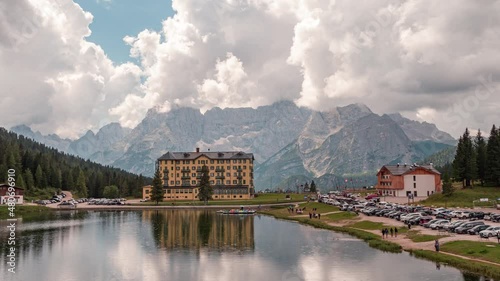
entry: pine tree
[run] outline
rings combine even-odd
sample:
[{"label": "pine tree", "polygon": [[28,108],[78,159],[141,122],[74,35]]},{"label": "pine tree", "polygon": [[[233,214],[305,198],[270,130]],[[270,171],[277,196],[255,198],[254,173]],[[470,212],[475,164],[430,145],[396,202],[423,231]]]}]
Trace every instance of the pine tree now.
[{"label": "pine tree", "polygon": [[201,179],[199,185],[199,200],[205,202],[206,205],[208,201],[212,199],[213,189],[210,184],[210,180],[208,166],[204,165],[201,170],[202,176],[201,174]]},{"label": "pine tree", "polygon": [[307,181],[304,186],[304,191],[308,190],[308,193],[310,191],[309,188],[310,190],[309,184]]},{"label": "pine tree", "polygon": [[493,125],[490,134],[487,145],[487,180],[493,184],[500,185],[500,129],[497,129],[495,125]]},{"label": "pine tree", "polygon": [[448,196],[448,197],[452,195],[454,191],[452,184],[452,183],[448,174],[449,173],[445,173],[443,179],[443,192],[442,190],[443,195]]},{"label": "pine tree", "polygon": [[26,189],[26,185],[22,175],[22,173],[16,173],[16,186],[19,187]]},{"label": "pine tree", "polygon": [[84,172],[80,169],[76,185],[77,191],[79,196],[84,198],[87,197],[87,189],[85,177]]},{"label": "pine tree", "polygon": [[316,193],[317,191],[316,185],[313,179],[310,186],[310,192]]},{"label": "pine tree", "polygon": [[150,200],[154,202],[155,202],[157,206],[159,202],[163,201],[164,195],[162,184],[161,175],[159,167],[157,167],[156,170],[152,185],[151,195],[150,196]]},{"label": "pine tree", "polygon": [[25,177],[25,183],[27,191],[32,189],[35,188],[35,181],[32,173],[30,169],[28,169],[30,168],[26,169],[24,179]]},{"label": "pine tree", "polygon": [[462,181],[464,187],[472,187],[472,182],[477,176],[477,170],[476,155],[473,143],[468,129],[466,129],[465,133],[460,137],[455,158],[453,163],[455,175],[456,179]]},{"label": "pine tree", "polygon": [[40,165],[38,165],[36,169],[35,176],[35,184],[37,188],[45,188],[46,186],[46,179],[42,169]]},{"label": "pine tree", "polygon": [[477,157],[476,161],[477,163],[477,177],[480,181],[482,186],[483,186],[486,178],[487,160],[487,149],[486,142],[483,136],[482,135],[480,130],[479,129],[475,140],[475,149]]}]

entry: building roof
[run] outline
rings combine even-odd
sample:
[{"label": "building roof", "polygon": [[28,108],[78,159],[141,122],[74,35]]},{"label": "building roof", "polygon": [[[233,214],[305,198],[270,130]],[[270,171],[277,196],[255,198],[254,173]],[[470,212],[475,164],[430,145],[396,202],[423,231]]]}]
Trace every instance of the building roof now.
[{"label": "building roof", "polygon": [[388,170],[392,175],[398,176],[410,173],[415,170],[420,168],[426,170],[431,173],[438,174],[442,174],[432,166],[434,165],[421,165],[413,164],[411,165],[386,165],[381,168],[379,172],[380,173],[384,168]]},{"label": "building roof", "polygon": [[161,156],[158,160],[193,160],[198,158],[202,156],[206,156],[207,158],[216,160],[219,159],[229,160],[236,159],[254,159],[253,153],[245,153],[240,151],[224,152],[212,152],[168,152]]},{"label": "building roof", "polygon": [[[5,183],[1,183],[3,184],[0,184],[0,188],[3,187],[9,187],[11,186]],[[24,190],[25,189],[17,186],[13,186],[13,188],[18,189]]]}]

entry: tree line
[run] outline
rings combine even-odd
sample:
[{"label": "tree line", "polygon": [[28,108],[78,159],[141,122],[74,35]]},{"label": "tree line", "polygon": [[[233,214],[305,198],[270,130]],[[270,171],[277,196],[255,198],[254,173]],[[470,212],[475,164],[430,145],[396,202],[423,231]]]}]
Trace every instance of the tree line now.
[{"label": "tree line", "polygon": [[472,187],[475,180],[479,181],[482,186],[489,185],[500,186],[500,129],[493,125],[488,139],[484,138],[480,129],[474,138],[467,128],[464,133],[459,139],[454,160],[450,167],[455,180],[462,182],[464,187]]},{"label": "tree line", "polygon": [[106,186],[116,185],[120,197],[131,196],[142,196],[142,186],[149,183],[151,179],[108,166],[104,166],[78,157],[66,154],[25,137],[8,131],[0,127],[0,183],[7,181],[7,170],[12,169],[16,170],[16,186],[24,188],[26,196],[34,196],[38,191],[51,188],[71,191],[81,197],[102,197]]}]

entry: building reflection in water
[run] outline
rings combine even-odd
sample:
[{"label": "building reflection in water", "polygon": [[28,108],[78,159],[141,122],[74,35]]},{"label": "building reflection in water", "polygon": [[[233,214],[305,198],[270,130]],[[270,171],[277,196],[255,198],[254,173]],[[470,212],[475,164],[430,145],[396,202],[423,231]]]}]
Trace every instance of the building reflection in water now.
[{"label": "building reflection in water", "polygon": [[153,237],[157,246],[161,248],[172,249],[197,249],[201,248],[220,249],[254,250],[254,220],[253,216],[237,216],[217,214],[213,211],[205,210],[156,210],[154,211],[143,211],[143,217],[147,220],[151,221],[151,226]]}]

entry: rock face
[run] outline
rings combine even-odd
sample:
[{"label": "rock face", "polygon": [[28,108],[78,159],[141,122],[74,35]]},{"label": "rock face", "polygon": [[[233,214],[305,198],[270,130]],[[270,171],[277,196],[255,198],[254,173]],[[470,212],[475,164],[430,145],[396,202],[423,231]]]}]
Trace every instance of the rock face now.
[{"label": "rock face", "polygon": [[10,130],[18,135],[22,135],[35,141],[46,145],[64,152],[68,152],[70,144],[71,144],[71,140],[67,139],[63,139],[56,135],[57,134],[52,134],[45,136],[38,132],[33,132],[31,128],[25,125],[20,125],[11,128]]},{"label": "rock face", "polygon": [[95,134],[90,131],[76,141],[63,140],[54,135],[45,137],[24,126],[16,127],[17,132],[62,150],[103,164],[115,166],[133,172],[151,176],[154,172],[155,162],[157,158],[168,151],[192,151],[198,146],[201,150],[224,151],[240,150],[253,153],[256,159],[255,184],[257,189],[263,189],[283,183],[305,178],[315,178],[322,182],[332,182],[345,175],[372,174],[384,164],[402,162],[413,163],[447,147],[446,143],[455,143],[454,139],[446,133],[440,131],[432,124],[413,121],[396,114],[379,116],[362,104],[354,104],[322,112],[296,106],[293,102],[283,101],[270,105],[257,108],[214,108],[202,114],[199,110],[190,108],[175,108],[166,113],[153,108],[147,114],[141,123],[132,130],[122,128],[119,124],[113,123],[102,128]]}]

